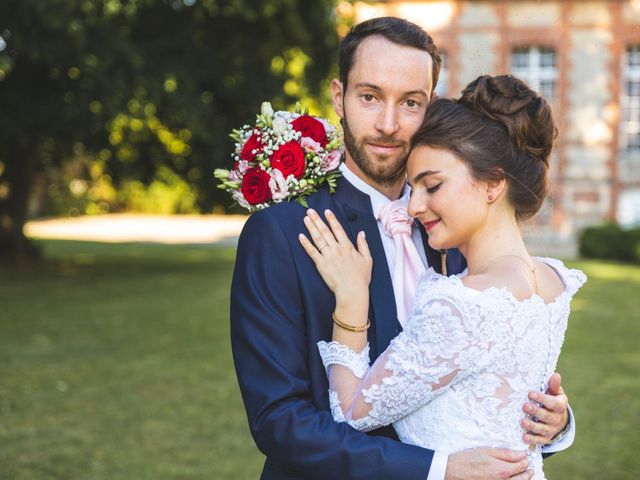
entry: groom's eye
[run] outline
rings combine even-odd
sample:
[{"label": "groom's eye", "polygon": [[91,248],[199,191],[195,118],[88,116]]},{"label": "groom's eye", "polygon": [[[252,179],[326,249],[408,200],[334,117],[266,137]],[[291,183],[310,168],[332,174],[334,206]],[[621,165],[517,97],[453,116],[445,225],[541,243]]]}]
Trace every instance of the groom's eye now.
[{"label": "groom's eye", "polygon": [[371,94],[363,94],[362,97],[366,102],[370,102],[374,100],[374,96]]},{"label": "groom's eye", "polygon": [[410,99],[406,101],[407,106],[411,108],[415,108],[419,106],[419,104],[416,100]]}]

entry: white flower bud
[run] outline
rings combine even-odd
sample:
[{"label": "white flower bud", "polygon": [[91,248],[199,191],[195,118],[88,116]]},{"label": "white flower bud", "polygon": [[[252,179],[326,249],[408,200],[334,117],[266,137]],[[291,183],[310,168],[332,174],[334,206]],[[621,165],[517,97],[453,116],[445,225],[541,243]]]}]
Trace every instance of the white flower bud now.
[{"label": "white flower bud", "polygon": [[215,169],[214,172],[214,177],[221,180],[227,180],[229,176],[230,171],[223,169]]},{"label": "white flower bud", "polygon": [[261,106],[261,114],[266,118],[272,119],[270,118],[274,115],[274,111],[272,107],[270,102],[263,102]]}]

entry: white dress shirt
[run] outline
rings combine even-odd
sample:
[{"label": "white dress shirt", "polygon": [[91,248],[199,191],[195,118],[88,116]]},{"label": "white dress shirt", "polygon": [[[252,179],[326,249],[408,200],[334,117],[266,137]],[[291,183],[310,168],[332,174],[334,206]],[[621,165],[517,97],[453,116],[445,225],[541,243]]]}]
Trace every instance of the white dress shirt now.
[{"label": "white dress shirt", "polygon": [[[378,217],[380,209],[392,200],[361,179],[348,168],[345,163],[341,163],[340,170],[344,178],[358,190],[368,195],[370,199],[373,213],[376,219],[387,261],[392,279],[394,274],[396,253],[395,240],[384,233],[384,226]],[[444,480],[448,459],[448,454],[435,451],[431,464],[427,480]],[[569,417],[570,428],[566,435],[560,440],[542,448],[542,453],[552,453],[566,449],[573,443],[575,436],[575,422],[570,408]],[[420,230],[415,227],[412,231],[412,239],[426,269],[429,267]],[[408,205],[410,190],[409,186],[405,185],[400,199]]]}]

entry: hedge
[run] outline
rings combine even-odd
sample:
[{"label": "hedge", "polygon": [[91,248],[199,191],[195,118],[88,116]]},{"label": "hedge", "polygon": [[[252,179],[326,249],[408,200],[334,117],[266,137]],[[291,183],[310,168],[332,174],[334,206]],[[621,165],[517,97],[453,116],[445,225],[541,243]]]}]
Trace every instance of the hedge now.
[{"label": "hedge", "polygon": [[616,224],[608,224],[604,225],[588,227],[583,230],[579,238],[579,249],[581,257],[588,258],[609,259],[640,263],[640,228],[626,229]]}]

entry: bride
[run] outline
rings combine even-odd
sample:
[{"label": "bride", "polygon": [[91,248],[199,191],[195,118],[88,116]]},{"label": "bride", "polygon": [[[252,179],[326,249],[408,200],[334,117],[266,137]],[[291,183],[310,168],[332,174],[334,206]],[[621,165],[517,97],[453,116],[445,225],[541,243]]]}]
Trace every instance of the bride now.
[{"label": "bride", "polygon": [[[465,273],[447,278],[429,269],[418,282],[411,316],[385,352],[370,367],[367,337],[370,280],[372,261],[363,232],[358,235],[356,250],[331,211],[324,212],[328,226],[315,211],[309,210],[305,221],[311,240],[301,233],[300,241],[336,298],[332,342],[317,343],[329,380],[331,408],[336,421],[345,422],[362,431],[392,424],[403,442],[449,453],[483,445],[524,450],[521,407],[529,390],[545,391],[547,378],[554,372],[566,329],[572,297],[586,280],[583,272],[566,268],[558,259],[532,257],[527,251],[517,222],[536,214],[547,193],[549,158],[557,132],[548,102],[513,76],[481,76],[467,86],[458,100],[438,99],[430,105],[424,123],[414,137],[406,175],[412,191],[407,213],[425,227],[431,247],[438,249],[459,248],[468,261]],[[529,466],[537,480],[544,478],[540,446],[528,450]]]}]

